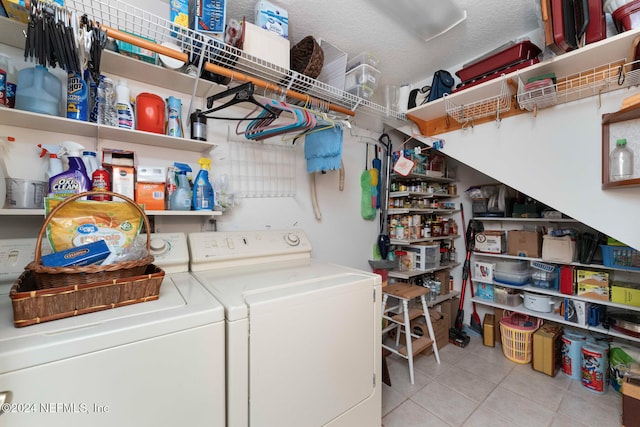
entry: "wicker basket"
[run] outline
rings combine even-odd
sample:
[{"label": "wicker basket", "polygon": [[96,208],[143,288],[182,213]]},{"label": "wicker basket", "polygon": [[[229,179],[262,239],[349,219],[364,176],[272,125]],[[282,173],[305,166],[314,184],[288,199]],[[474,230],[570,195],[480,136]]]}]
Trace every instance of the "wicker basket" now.
[{"label": "wicker basket", "polygon": [[500,326],[502,345],[504,355],[511,361],[522,364],[527,364],[531,362],[532,356],[532,341],[533,333],[542,325],[542,320],[518,313],[513,313],[500,319]]},{"label": "wicker basket", "polygon": [[42,289],[63,286],[89,284],[126,277],[136,276],[144,273],[148,265],[152,263],[154,258],[149,255],[139,260],[127,261],[103,266],[97,265],[91,265],[76,267],[49,267],[41,264],[41,252],[42,240],[51,219],[65,206],[84,196],[98,194],[109,194],[113,197],[118,197],[135,207],[143,218],[145,229],[147,233],[147,251],[150,246],[150,225],[147,217],[141,207],[128,197],[112,192],[85,192],[67,198],[53,209],[46,218],[41,227],[36,244],[34,260],[24,268],[32,271],[38,289]]},{"label": "wicker basket", "polygon": [[307,36],[291,48],[290,53],[290,69],[314,79],[321,73],[324,63],[324,54],[322,49],[313,36]]},{"label": "wicker basket", "polygon": [[[78,198],[97,193],[87,192],[68,198],[52,210],[43,223],[37,240],[34,261],[27,266],[24,272],[13,285],[10,293],[13,309],[15,327],[21,327],[116,307],[158,299],[160,287],[165,274],[163,270],[153,265],[153,256],[148,256],[140,260],[123,262],[105,266],[55,267],[45,267],[41,265],[41,247],[43,235],[50,220],[63,205],[70,203]],[[150,248],[150,228],[148,219],[140,207],[132,200],[116,193],[107,193],[137,207],[143,218],[147,233],[147,249]]]}]

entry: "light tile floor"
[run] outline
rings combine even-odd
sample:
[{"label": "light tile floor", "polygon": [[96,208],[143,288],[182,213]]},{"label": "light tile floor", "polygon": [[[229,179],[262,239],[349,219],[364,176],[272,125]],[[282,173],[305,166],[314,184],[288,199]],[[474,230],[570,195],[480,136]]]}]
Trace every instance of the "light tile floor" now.
[{"label": "light tile floor", "polygon": [[433,355],[420,355],[414,359],[414,385],[410,384],[407,361],[394,355],[387,357],[392,386],[383,385],[382,400],[382,426],[387,427],[450,426],[507,427],[520,426],[581,427],[585,426],[616,427],[621,425],[621,396],[611,388],[604,394],[596,394],[584,388],[579,381],[574,381],[560,371],[554,378],[532,370],[530,364],[523,365],[512,362],[505,357],[499,344],[494,348],[484,346],[479,337],[472,337],[468,347],[462,348],[449,344],[440,350],[441,365],[437,364]]}]

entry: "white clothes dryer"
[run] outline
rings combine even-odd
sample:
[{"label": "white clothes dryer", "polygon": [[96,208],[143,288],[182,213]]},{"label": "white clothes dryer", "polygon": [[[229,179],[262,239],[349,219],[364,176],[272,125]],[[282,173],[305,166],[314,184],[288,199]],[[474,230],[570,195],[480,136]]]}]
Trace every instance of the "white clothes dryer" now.
[{"label": "white clothes dryer", "polygon": [[[35,239],[0,240],[0,404],[0,423],[3,427],[56,426],[167,426],[225,426],[224,311],[220,303],[187,272],[165,275],[158,300],[126,306],[20,328],[14,327],[9,289],[28,262],[32,261]],[[183,246],[186,251],[186,235]]]},{"label": "white clothes dryer", "polygon": [[281,230],[277,231],[211,232],[189,234],[192,274],[224,305],[227,333],[226,364],[227,384],[227,427],[257,426],[264,427],[379,426],[381,422],[381,280],[378,275],[338,265],[320,262],[311,258],[311,244],[302,230]]}]

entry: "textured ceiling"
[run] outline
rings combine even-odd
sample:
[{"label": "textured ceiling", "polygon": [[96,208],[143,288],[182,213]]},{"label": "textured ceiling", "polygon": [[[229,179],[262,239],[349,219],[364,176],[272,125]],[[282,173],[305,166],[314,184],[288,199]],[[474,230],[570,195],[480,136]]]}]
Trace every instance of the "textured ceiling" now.
[{"label": "textured ceiling", "polygon": [[[431,77],[436,70],[443,68],[455,73],[459,66],[512,40],[518,39],[537,30],[539,26],[538,0],[453,0],[459,7],[467,11],[467,19],[446,33],[427,42],[421,40],[364,0],[269,0],[274,4],[287,10],[289,18],[289,36],[292,46],[306,35],[322,38],[349,54],[349,58],[365,51],[376,54],[380,58],[381,84],[419,83],[426,79],[430,82]],[[256,0],[234,0],[228,2],[227,19],[246,17],[252,20]],[[415,0],[437,5],[439,0]]]}]

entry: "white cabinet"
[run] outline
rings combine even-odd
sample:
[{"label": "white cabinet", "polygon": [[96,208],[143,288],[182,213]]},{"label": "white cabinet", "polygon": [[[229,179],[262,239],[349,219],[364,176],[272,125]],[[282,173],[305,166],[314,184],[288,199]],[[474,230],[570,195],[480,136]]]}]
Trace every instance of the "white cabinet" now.
[{"label": "white cabinet", "polygon": [[[528,309],[521,303],[515,306],[503,304],[498,302],[480,297],[476,294],[472,300],[476,303],[495,308],[518,312],[539,318],[611,336],[633,341],[640,342],[640,338],[629,335],[612,328],[607,329],[601,324],[594,326],[586,324],[579,324],[566,320],[562,315],[555,311],[547,312],[541,312]],[[507,284],[493,280],[486,280],[473,276],[472,281],[476,287],[483,283],[495,286],[529,292],[538,295],[549,296],[556,299],[582,302],[604,306],[608,309],[617,309],[632,312],[640,312],[640,308],[624,304],[577,295],[566,294],[554,289],[534,286],[530,283],[519,285]],[[523,260],[527,262],[541,262],[545,264],[558,266],[567,265],[580,269],[605,272],[614,277],[621,277],[624,281],[640,283],[640,271],[636,270],[612,267],[607,267],[601,264],[583,264],[576,262],[565,264],[544,261],[540,258],[524,257],[504,254],[496,254],[473,252],[473,260],[490,263],[507,260]],[[527,219],[513,218],[473,218],[493,228],[497,225],[502,228],[515,228],[519,225],[526,224],[552,225],[579,228],[584,226],[576,220],[570,219],[553,219],[531,218]]]}]

